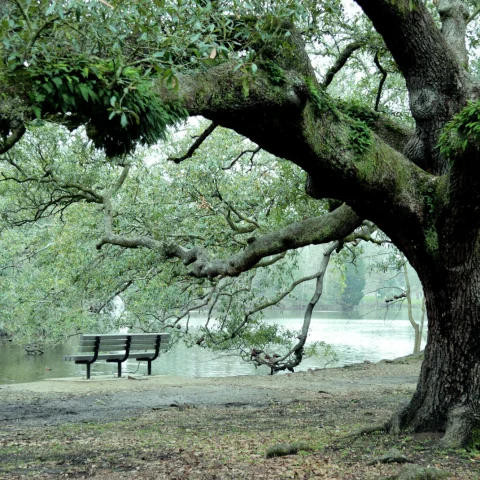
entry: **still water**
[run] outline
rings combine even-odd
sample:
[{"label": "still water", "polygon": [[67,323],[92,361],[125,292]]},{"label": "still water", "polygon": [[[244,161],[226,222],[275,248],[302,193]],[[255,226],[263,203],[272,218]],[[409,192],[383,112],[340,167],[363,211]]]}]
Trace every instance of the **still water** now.
[{"label": "still water", "polygon": [[[366,360],[375,361],[402,356],[411,353],[413,346],[414,334],[406,315],[406,309],[399,312],[392,312],[386,317],[384,311],[378,311],[355,318],[346,318],[345,312],[315,312],[312,319],[309,341],[323,341],[332,345],[338,357],[338,362],[328,366],[341,366]],[[6,342],[0,342],[0,384],[30,382],[48,378],[71,377],[80,377],[85,375],[85,366],[63,361],[63,356],[76,352],[76,342],[75,340],[45,351],[44,355],[36,356],[27,355],[22,347]],[[268,375],[269,369],[265,366],[256,369],[253,365],[245,363],[233,356],[215,356],[199,347],[189,348],[182,344],[178,344],[152,364],[152,374],[197,377],[243,375]],[[303,319],[303,311],[281,313],[276,312],[269,315],[272,320],[289,329],[300,329]],[[116,364],[108,364],[104,362],[96,362],[92,367],[92,376],[110,374],[116,371]],[[123,366],[122,372],[142,374],[146,373],[146,362],[127,361]],[[324,361],[321,357],[307,359],[296,369],[300,371],[325,365]],[[200,323],[203,319],[199,314],[190,324]]]}]

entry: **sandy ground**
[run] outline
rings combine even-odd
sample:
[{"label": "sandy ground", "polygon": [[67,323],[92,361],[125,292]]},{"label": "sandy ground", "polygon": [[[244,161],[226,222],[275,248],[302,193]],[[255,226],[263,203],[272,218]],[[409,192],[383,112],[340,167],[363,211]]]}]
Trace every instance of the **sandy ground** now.
[{"label": "sandy ground", "polygon": [[146,409],[158,409],[176,404],[194,406],[246,406],[259,407],[276,402],[289,402],[297,400],[312,400],[322,395],[363,394],[371,395],[389,393],[412,393],[419,375],[420,361],[400,361],[393,363],[360,364],[346,368],[326,369],[275,376],[245,376],[198,378],[166,376],[138,377],[128,376],[124,378],[98,377],[88,380],[80,378],[51,379],[38,382],[0,386],[0,429],[17,429],[22,426],[35,426],[94,421],[105,419],[112,420],[127,418]]}]

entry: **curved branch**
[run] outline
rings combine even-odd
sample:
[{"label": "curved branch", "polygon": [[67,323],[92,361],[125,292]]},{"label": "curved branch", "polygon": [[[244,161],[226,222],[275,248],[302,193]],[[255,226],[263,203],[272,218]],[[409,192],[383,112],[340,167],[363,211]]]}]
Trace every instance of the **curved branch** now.
[{"label": "curved branch", "polygon": [[187,152],[187,153],[180,157],[169,157],[168,160],[172,161],[177,164],[178,164],[187,159],[192,157],[195,152],[203,143],[208,137],[216,128],[219,125],[214,122],[213,121],[195,141],[190,147]]},{"label": "curved branch", "polygon": [[[320,277],[323,285],[323,277],[325,273],[331,253],[337,248],[339,242],[333,242],[333,244],[326,249],[328,257],[325,264],[325,257],[321,264],[319,271],[311,275],[302,277],[291,283],[288,288],[280,293],[275,297],[266,302],[261,304],[250,310],[245,314],[241,323],[237,326],[233,332],[223,339],[219,343],[235,338],[248,323],[252,315],[278,304],[294,290],[298,286],[305,282],[317,279],[317,284]],[[310,319],[308,321],[308,325],[304,324],[302,331],[300,342],[288,353],[283,358],[279,358],[276,362],[281,362],[288,358],[297,349],[302,350],[307,337]],[[270,361],[263,361],[259,357],[254,360],[259,364],[265,364],[271,366],[273,375],[273,363]],[[321,294],[321,290],[315,303],[316,304]],[[285,368],[278,368],[278,370],[282,370]],[[296,365],[300,364],[301,358],[300,360]]]},{"label": "curved branch", "polygon": [[273,256],[273,257],[261,260],[256,264],[252,267],[252,269],[261,268],[263,268],[274,264],[286,257],[286,252],[281,253]]},{"label": "curved branch", "polygon": [[382,92],[384,83],[385,83],[388,73],[383,67],[380,63],[379,58],[379,52],[378,49],[374,57],[374,62],[380,72],[382,76],[381,80],[380,80],[376,98],[374,110],[378,112]]},{"label": "curved branch", "polygon": [[11,149],[22,137],[26,131],[24,124],[22,124],[12,131],[11,135],[10,135],[2,141],[0,141],[0,154],[4,153]]},{"label": "curved branch", "polygon": [[250,151],[249,149],[243,151],[239,154],[238,154],[236,158],[232,160],[228,166],[226,166],[222,167],[223,170],[227,170],[231,169],[240,158],[244,155],[248,153],[251,153],[250,161],[253,165],[253,160],[255,156],[261,149],[262,148],[258,147]]},{"label": "curved branch", "polygon": [[470,15],[467,20],[467,25],[475,19],[480,13],[480,4],[479,4]]},{"label": "curved branch", "polygon": [[[292,372],[295,367],[300,364],[303,358],[304,348],[310,327],[313,311],[323,292],[323,283],[326,271],[332,254],[339,246],[341,242],[337,241],[326,247],[323,256],[320,267],[316,275],[316,284],[314,293],[306,309],[304,316],[304,320],[299,338],[299,342],[283,357],[271,364],[271,372],[272,374],[279,371],[287,369]],[[294,357],[292,361],[287,360],[293,353]]]},{"label": "curved branch", "polygon": [[277,254],[311,244],[327,243],[345,237],[362,223],[362,219],[355,214],[349,207],[343,205],[332,212],[319,217],[312,218],[299,222],[293,223],[277,231],[252,239],[244,250],[225,259],[211,259],[206,250],[198,247],[191,249],[187,249],[175,244],[166,245],[164,252],[167,257],[177,257],[183,260],[184,264],[190,266],[189,273],[193,276],[198,278],[203,277],[212,278],[219,275],[236,276],[252,268],[262,259],[268,256]]},{"label": "curved branch", "polygon": [[366,44],[364,41],[356,41],[347,45],[343,51],[342,51],[332,67],[330,67],[326,74],[322,83],[321,84],[323,88],[327,88],[333,80],[334,76],[342,69],[348,60],[353,54],[356,51]]},{"label": "curved branch", "polygon": [[27,11],[22,4],[20,0],[14,0],[14,1],[19,9],[26,23],[27,27],[30,32],[33,32],[33,27],[30,19],[28,15]]},{"label": "curved branch", "polygon": [[[168,243],[159,241],[147,236],[127,237],[113,233],[111,204],[109,198],[104,196],[105,234],[95,248],[100,249],[107,244],[115,245],[127,248],[146,248],[159,251],[167,258],[178,257],[189,269],[189,275],[198,278],[212,278],[220,276],[237,276],[244,272],[254,268],[278,261],[280,255],[289,250],[299,248],[307,245],[326,243],[345,237],[362,224],[362,219],[349,207],[344,204],[332,212],[319,217],[310,218],[300,222],[293,223],[277,231],[250,240],[247,246],[241,251],[225,259],[212,259],[206,249],[199,247],[187,249],[173,242]],[[261,261],[273,255],[272,259]]]}]

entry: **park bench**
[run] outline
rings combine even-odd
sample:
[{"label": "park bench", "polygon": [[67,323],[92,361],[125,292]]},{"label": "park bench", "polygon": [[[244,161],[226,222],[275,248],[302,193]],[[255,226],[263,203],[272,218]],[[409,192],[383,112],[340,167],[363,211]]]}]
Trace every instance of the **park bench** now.
[{"label": "park bench", "polygon": [[69,355],[64,357],[64,361],[73,361],[77,364],[85,364],[87,368],[87,379],[90,379],[90,369],[91,365],[98,360],[105,360],[108,362],[117,363],[118,377],[121,377],[122,363],[129,359],[148,362],[148,375],[151,375],[151,364],[159,355],[161,350],[165,350],[168,345],[170,335],[165,333],[140,333],[138,334],[93,334],[81,335],[79,341],[79,352],[88,352]]}]

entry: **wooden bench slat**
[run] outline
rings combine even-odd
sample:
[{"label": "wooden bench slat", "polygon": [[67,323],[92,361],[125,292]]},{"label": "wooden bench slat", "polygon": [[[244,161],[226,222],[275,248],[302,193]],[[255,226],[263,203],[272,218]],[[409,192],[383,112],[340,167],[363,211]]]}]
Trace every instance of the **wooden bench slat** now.
[{"label": "wooden bench slat", "polygon": [[134,353],[129,355],[129,359],[145,358],[152,357],[155,353],[155,351],[151,351],[149,352],[144,352]]},{"label": "wooden bench slat", "polygon": [[[126,346],[127,342],[125,341],[114,340],[111,340],[107,341],[100,341],[100,345],[99,343],[100,348],[104,347],[108,347],[109,348],[117,346],[123,350]],[[87,341],[89,342],[81,342],[78,346],[93,347],[95,344],[95,342]]]}]

